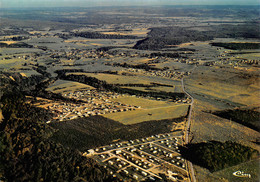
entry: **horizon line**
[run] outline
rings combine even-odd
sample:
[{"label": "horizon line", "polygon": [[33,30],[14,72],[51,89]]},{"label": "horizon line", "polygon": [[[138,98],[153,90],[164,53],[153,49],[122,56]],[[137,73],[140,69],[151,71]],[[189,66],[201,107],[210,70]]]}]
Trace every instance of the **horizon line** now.
[{"label": "horizon line", "polygon": [[85,7],[79,6],[45,6],[25,7],[0,7],[0,9],[16,9],[20,8],[20,9],[39,8],[37,9],[42,8],[94,8],[115,7],[156,7],[173,6],[260,6],[260,4],[251,4],[247,5],[241,4],[188,4],[182,5],[184,4],[178,4],[174,5],[170,4],[170,5],[165,4],[163,5],[119,5],[113,6],[113,5],[95,6],[83,6]]}]

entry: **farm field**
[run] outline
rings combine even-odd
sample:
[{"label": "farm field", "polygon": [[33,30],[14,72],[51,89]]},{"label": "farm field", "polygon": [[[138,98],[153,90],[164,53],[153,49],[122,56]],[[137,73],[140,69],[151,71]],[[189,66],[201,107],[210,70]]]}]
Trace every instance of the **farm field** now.
[{"label": "farm field", "polygon": [[117,98],[113,99],[112,100],[112,101],[124,103],[126,104],[139,106],[144,109],[148,109],[160,107],[168,107],[175,106],[176,104],[172,102],[160,101],[148,99],[140,97],[140,98],[133,96],[124,96],[120,97]]},{"label": "farm field", "polygon": [[146,121],[157,120],[169,119],[173,118],[177,118],[182,116],[186,116],[187,114],[188,109],[189,105],[175,105],[177,106],[160,107],[143,109],[139,109],[134,111],[130,111],[118,113],[105,114],[104,117],[117,121],[118,121],[123,124],[129,125],[130,124],[134,124]]}]

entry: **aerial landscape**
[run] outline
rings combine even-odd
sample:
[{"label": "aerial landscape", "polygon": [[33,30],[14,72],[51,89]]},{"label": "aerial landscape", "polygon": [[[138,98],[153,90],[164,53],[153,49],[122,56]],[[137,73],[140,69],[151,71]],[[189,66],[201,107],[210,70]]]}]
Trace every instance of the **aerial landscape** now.
[{"label": "aerial landscape", "polygon": [[260,180],[260,91],[260,5],[258,0],[249,0],[246,4],[239,0],[221,1],[206,1],[184,0],[182,4],[167,0],[158,1],[154,0],[133,1],[77,0],[73,3],[65,0],[50,1],[4,0],[0,4],[0,181],[54,181],[123,182],[152,181],[169,182],[173,181],[192,182],[254,182]]}]

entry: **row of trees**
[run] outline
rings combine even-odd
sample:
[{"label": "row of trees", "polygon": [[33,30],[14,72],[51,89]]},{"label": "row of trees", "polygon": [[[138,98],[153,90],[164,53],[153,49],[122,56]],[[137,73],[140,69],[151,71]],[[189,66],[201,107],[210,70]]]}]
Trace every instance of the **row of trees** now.
[{"label": "row of trees", "polygon": [[213,46],[224,47],[224,48],[229,49],[237,50],[252,49],[260,49],[260,43],[227,43],[215,42],[210,44]]},{"label": "row of trees", "polygon": [[241,124],[251,128],[257,131],[260,131],[260,125],[259,120],[260,116],[260,112],[256,111],[252,109],[236,109],[232,110],[229,110],[217,111],[212,114],[214,114],[221,117],[228,119],[230,119]]},{"label": "row of trees", "polygon": [[33,48],[33,46],[25,43],[23,42],[20,42],[11,44],[4,43],[0,43],[0,47],[3,48]]},{"label": "row of trees", "polygon": [[75,33],[71,32],[68,34],[66,34],[58,33],[54,35],[58,36],[63,39],[68,39],[74,37],[81,37],[93,39],[139,39],[139,37],[131,35],[127,35],[113,34],[103,34],[99,32],[77,32]]}]

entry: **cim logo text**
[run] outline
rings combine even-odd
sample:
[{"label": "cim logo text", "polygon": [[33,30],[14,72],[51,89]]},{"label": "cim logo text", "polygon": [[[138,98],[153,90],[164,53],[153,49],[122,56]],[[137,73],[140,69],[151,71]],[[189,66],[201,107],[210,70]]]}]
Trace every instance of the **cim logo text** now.
[{"label": "cim logo text", "polygon": [[247,174],[242,171],[237,171],[232,173],[234,174],[232,175],[239,177],[246,177],[251,178],[251,175],[249,174]]}]

